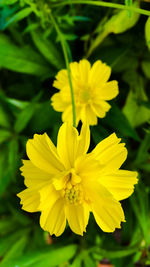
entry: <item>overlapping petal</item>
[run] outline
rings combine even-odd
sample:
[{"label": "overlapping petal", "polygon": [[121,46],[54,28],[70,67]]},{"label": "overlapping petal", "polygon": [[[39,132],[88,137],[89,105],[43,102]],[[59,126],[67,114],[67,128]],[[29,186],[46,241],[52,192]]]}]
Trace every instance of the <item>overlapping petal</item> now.
[{"label": "overlapping petal", "polygon": [[97,123],[97,117],[95,113],[92,109],[90,105],[86,105],[85,107],[84,105],[81,111],[81,121],[87,124],[92,125],[96,125]]},{"label": "overlapping petal", "polygon": [[33,189],[38,189],[44,186],[45,184],[53,182],[52,181],[52,175],[38,168],[29,160],[23,160],[23,164],[24,164],[20,169],[22,172],[22,174],[25,178],[25,185],[28,187],[35,188]]},{"label": "overlapping petal", "polygon": [[59,158],[56,148],[46,133],[42,135],[39,135],[35,134],[33,139],[29,139],[26,146],[27,150],[27,154],[29,158],[34,165],[40,169],[49,173],[50,174],[56,174],[56,173],[64,170],[64,167]]},{"label": "overlapping petal", "polygon": [[57,75],[56,74],[56,79],[53,84],[54,87],[61,90],[61,89],[65,87],[68,82],[68,74],[66,69],[62,69],[64,70],[59,71]]},{"label": "overlapping petal", "polygon": [[104,63],[101,62],[103,61],[97,60],[93,65],[91,69],[89,78],[89,82],[91,85],[91,86],[95,87],[99,87],[100,84],[103,84],[107,82],[110,76],[111,72],[111,68]]},{"label": "overlapping petal", "polygon": [[28,188],[24,190],[18,194],[17,195],[21,200],[20,204],[22,204],[22,209],[27,211],[30,212],[35,212],[39,211],[40,197],[40,196],[39,192],[33,189],[30,189]]},{"label": "overlapping petal", "polygon": [[104,86],[99,88],[99,98],[105,100],[110,100],[114,98],[119,94],[118,84],[119,83],[115,80],[108,82],[105,84],[104,85]]},{"label": "overlapping petal", "polygon": [[137,172],[130,171],[124,170],[118,170],[114,172],[106,175],[101,175],[99,179],[99,182],[109,190],[116,200],[120,200],[119,201],[129,197],[133,192],[134,190],[134,185],[137,184],[138,180],[137,179]]},{"label": "overlapping petal", "polygon": [[80,235],[83,235],[83,231],[84,232],[86,231],[86,227],[88,223],[89,217],[89,209],[87,205],[85,204],[83,205],[67,205],[65,209],[66,211],[66,216],[70,227],[73,232]]},{"label": "overlapping petal", "polygon": [[96,115],[97,116],[101,118],[105,117],[106,113],[107,112],[108,112],[111,107],[106,101],[104,101],[100,100],[99,102],[91,104],[91,107],[93,111]]},{"label": "overlapping petal", "polygon": [[103,164],[103,172],[105,173],[119,169],[123,163],[126,159],[127,155],[127,150],[124,146],[126,145],[123,143],[119,143],[121,139],[118,138],[115,133],[114,133],[99,143],[91,153],[95,159],[99,161],[102,166]]},{"label": "overlapping petal", "polygon": [[57,236],[61,235],[63,233],[66,226],[66,218],[64,210],[64,206],[62,201],[61,199],[57,199],[55,203],[51,206],[50,207],[50,208],[46,210],[42,210],[41,216],[40,219],[40,224],[41,226],[44,230],[49,232],[51,236],[52,235],[54,234]]},{"label": "overlapping petal", "polygon": [[91,208],[96,221],[99,226],[103,231],[108,232],[113,232],[116,228],[120,228],[120,224],[125,221],[124,214],[120,203],[116,200],[114,198],[105,187],[96,182],[93,181],[92,183],[88,183],[87,185],[87,189],[89,198],[91,201]]},{"label": "overlapping petal", "polygon": [[88,125],[85,125],[82,127],[80,137],[77,130],[68,123],[64,123],[60,128],[58,135],[57,142],[57,150],[60,157],[66,168],[69,169],[74,167],[75,160],[81,155],[86,153],[88,149],[90,141],[90,133]]}]

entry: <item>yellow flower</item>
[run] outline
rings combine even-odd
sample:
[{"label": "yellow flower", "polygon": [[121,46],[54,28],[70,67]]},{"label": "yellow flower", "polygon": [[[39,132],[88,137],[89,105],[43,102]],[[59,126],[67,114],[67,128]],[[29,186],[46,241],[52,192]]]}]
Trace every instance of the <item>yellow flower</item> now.
[{"label": "yellow flower", "polygon": [[[114,80],[107,82],[111,74],[111,68],[104,63],[99,60],[94,63],[92,67],[87,60],[83,59],[78,63],[76,62],[70,63],[71,75],[74,93],[76,113],[76,123],[78,124],[80,119],[83,123],[87,123],[90,125],[97,125],[97,117],[101,118],[105,117],[106,113],[111,107],[106,101],[114,98],[119,94],[118,86],[118,82]],[[69,83],[67,69],[62,69],[64,70],[59,71],[53,84],[55,88],[59,89],[59,92],[53,95],[51,99],[53,108],[57,111],[63,112],[62,117],[63,122],[68,121],[72,124],[72,103]]]},{"label": "yellow flower", "polygon": [[123,210],[119,201],[130,196],[134,190],[134,186],[137,182],[137,173],[125,170],[118,170],[127,157],[127,150],[114,133],[99,143],[92,152],[87,153],[90,141],[90,133],[88,125],[83,125],[79,136],[77,129],[73,127],[68,123],[64,123],[60,128],[57,140],[57,146],[56,148],[46,133],[39,135],[35,134],[33,139],[28,140],[27,145],[27,154],[30,160],[24,160],[21,168],[22,174],[25,178],[25,184],[27,188],[18,195],[21,199],[22,208],[29,212],[41,211],[40,223],[41,227],[48,232],[57,236],[61,235],[65,228],[67,220],[70,227],[74,233],[82,235],[85,230],[88,223],[90,211],[92,212],[99,227],[106,232],[113,232],[116,228],[120,228],[121,221],[125,221]]}]

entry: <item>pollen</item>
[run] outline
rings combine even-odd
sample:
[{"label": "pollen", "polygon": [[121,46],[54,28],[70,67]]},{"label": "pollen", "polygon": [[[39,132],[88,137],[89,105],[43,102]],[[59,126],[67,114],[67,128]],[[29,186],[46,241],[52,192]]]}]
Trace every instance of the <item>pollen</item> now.
[{"label": "pollen", "polygon": [[82,197],[83,193],[81,187],[82,186],[76,185],[74,186],[71,187],[73,188],[68,187],[70,188],[66,187],[66,189],[64,191],[64,197],[67,203],[70,204],[80,204],[82,201]]}]

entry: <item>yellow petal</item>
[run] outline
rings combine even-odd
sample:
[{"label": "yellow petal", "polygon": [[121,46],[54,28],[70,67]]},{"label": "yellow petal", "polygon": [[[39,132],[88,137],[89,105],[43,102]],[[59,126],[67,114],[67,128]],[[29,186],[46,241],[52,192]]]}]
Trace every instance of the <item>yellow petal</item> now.
[{"label": "yellow petal", "polygon": [[106,100],[110,100],[114,98],[119,94],[118,83],[117,81],[113,80],[114,81],[107,82],[104,86],[100,88],[99,93],[99,98]]},{"label": "yellow petal", "polygon": [[82,60],[80,60],[79,63],[79,68],[80,82],[83,84],[87,84],[90,70],[91,66],[88,60],[84,59]]},{"label": "yellow petal", "polygon": [[82,122],[87,124],[90,125],[96,125],[97,123],[97,118],[95,114],[90,106],[91,105],[86,105],[85,107],[84,105],[81,111],[81,120]]},{"label": "yellow petal", "polygon": [[54,87],[61,90],[65,85],[66,87],[66,85],[68,82],[68,74],[66,69],[62,69],[64,70],[59,71],[57,75],[56,74],[56,79],[53,84]]},{"label": "yellow petal", "polygon": [[78,132],[76,128],[72,127],[72,125],[68,123],[65,123],[60,127],[57,139],[57,150],[60,157],[66,168],[69,169],[73,167],[77,152],[77,148],[78,142],[77,143],[78,136]]},{"label": "yellow petal", "polygon": [[34,165],[33,164],[30,160],[23,160],[23,164],[24,164],[20,169],[22,172],[22,174],[25,178],[25,185],[34,189],[38,189],[45,185],[45,184],[53,182],[52,181],[52,176],[48,173],[47,173],[42,170],[41,170]]},{"label": "yellow petal", "polygon": [[17,195],[21,200],[20,204],[23,204],[22,209],[25,210],[29,212],[34,212],[39,211],[40,197],[40,195],[38,191],[35,191],[31,189],[25,189],[25,190],[21,192],[18,194]]},{"label": "yellow petal", "polygon": [[91,156],[92,154],[94,158],[100,162],[100,164],[104,166],[103,171],[110,173],[110,169],[112,171],[119,169],[120,167],[126,159],[127,155],[127,149],[125,148],[123,143],[119,144],[120,140],[114,133],[99,143],[91,153]]},{"label": "yellow petal", "polygon": [[137,172],[130,171],[124,170],[118,170],[113,173],[112,173],[105,175],[101,175],[100,179],[99,177],[99,182],[109,190],[114,197],[114,198],[118,200],[122,200],[128,197],[133,193],[134,189],[134,185],[138,182],[137,177]]},{"label": "yellow petal", "polygon": [[111,73],[111,68],[104,63],[103,63],[99,60],[95,62],[92,67],[90,71],[89,82],[90,84],[93,88],[94,91],[94,87],[99,87],[100,84],[103,84],[108,81],[109,78]]},{"label": "yellow petal", "polygon": [[88,124],[83,124],[81,129],[80,136],[78,138],[78,149],[77,153],[79,157],[80,156],[86,153],[88,150],[90,143],[90,130]]},{"label": "yellow petal", "polygon": [[72,109],[72,105],[68,105],[68,108],[67,106],[62,115],[62,121],[65,122],[70,122],[68,123],[73,124],[73,116]]},{"label": "yellow petal", "polygon": [[108,232],[113,232],[116,228],[120,228],[120,224],[125,221],[124,214],[120,203],[116,200],[113,197],[106,188],[101,185],[97,182],[93,182],[88,189],[88,195],[91,201],[91,208],[96,221],[99,226],[103,231]]},{"label": "yellow petal", "polygon": [[82,156],[76,160],[75,165],[75,169],[79,176],[82,177],[82,181],[84,184],[85,180],[87,182],[88,180],[92,181],[99,178],[101,174],[101,166],[98,161],[97,161],[92,157],[88,154],[83,156]]},{"label": "yellow petal", "polygon": [[53,107],[56,111],[62,112],[63,111],[68,107],[68,103],[63,101],[62,95],[59,91],[59,93],[55,93],[51,98],[52,103],[51,103]]},{"label": "yellow petal", "polygon": [[71,62],[70,65],[72,80],[72,82],[77,81],[78,81],[79,77],[79,63],[75,62]]},{"label": "yellow petal", "polygon": [[50,234],[51,235],[55,234],[53,235],[59,236],[64,232],[66,224],[66,219],[64,209],[64,204],[62,200],[63,199],[57,199],[55,203],[48,209],[41,212],[40,223],[41,226],[44,230],[49,232]]},{"label": "yellow petal", "polygon": [[87,205],[85,204],[83,205],[66,205],[65,209],[66,211],[66,216],[70,227],[73,232],[80,235],[83,235],[83,231],[84,232],[86,231],[86,227],[88,223],[89,217],[89,209]]},{"label": "yellow petal", "polygon": [[58,190],[57,192],[55,188],[53,185],[54,184],[49,184],[51,185],[46,185],[46,186],[39,190],[40,198],[40,202],[39,209],[40,211],[44,210],[48,210],[51,209],[54,204],[61,196]]},{"label": "yellow petal", "polygon": [[56,174],[56,173],[61,171],[64,170],[64,167],[60,161],[59,157],[58,157],[56,148],[46,133],[42,135],[39,135],[35,134],[33,139],[29,139],[27,143],[27,154],[32,163],[37,167],[42,170],[51,174]]},{"label": "yellow petal", "polygon": [[106,114],[107,110],[108,112],[111,107],[107,102],[103,101],[99,101],[99,102],[98,104],[94,103],[91,104],[92,109],[96,115],[97,116],[101,118],[104,118]]}]

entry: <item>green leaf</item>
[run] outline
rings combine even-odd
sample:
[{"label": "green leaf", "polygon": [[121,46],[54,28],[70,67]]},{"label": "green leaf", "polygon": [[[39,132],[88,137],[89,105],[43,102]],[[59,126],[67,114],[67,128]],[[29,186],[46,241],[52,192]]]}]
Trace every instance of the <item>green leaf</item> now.
[{"label": "green leaf", "polygon": [[19,133],[26,127],[33,115],[35,110],[35,104],[33,103],[29,105],[24,109],[20,112],[15,123],[14,128],[15,132],[18,133]]},{"label": "green leaf", "polygon": [[150,17],[149,17],[146,22],[145,25],[145,36],[147,45],[150,50]]},{"label": "green leaf", "polygon": [[107,115],[103,120],[104,124],[105,124],[113,129],[120,134],[121,134],[125,137],[131,137],[136,140],[139,141],[141,141],[140,140],[136,132],[132,127],[130,124],[130,123],[126,117],[119,108],[115,104],[111,104],[111,109]]},{"label": "green leaf", "polygon": [[50,128],[54,128],[54,125],[58,123],[61,123],[60,118],[60,117],[59,113],[55,112],[51,105],[50,106],[50,101],[45,101],[47,102],[39,103],[36,105],[36,109],[30,122],[29,123],[29,128],[30,128],[32,132],[40,132],[45,131]]},{"label": "green leaf", "polygon": [[28,8],[25,8],[18,12],[9,19],[7,21],[4,25],[3,29],[6,29],[10,24],[15,23],[23,19],[31,14],[33,10],[32,9],[31,7],[26,7]]},{"label": "green leaf", "polygon": [[143,61],[142,64],[142,68],[144,73],[146,77],[150,79],[150,62],[148,61]]},{"label": "green leaf", "polygon": [[[28,233],[29,229],[25,230],[26,229],[21,230],[23,229],[20,230],[19,228],[19,230],[7,236],[1,237],[0,238],[0,255],[1,257],[5,255],[13,246],[13,244],[17,242],[22,236],[24,236]],[[7,266],[9,266],[8,264]]]},{"label": "green leaf", "polygon": [[1,144],[10,138],[11,136],[12,135],[10,131],[2,129],[0,129],[0,144]]},{"label": "green leaf", "polygon": [[[146,107],[145,107],[138,102],[138,97],[135,91],[131,90],[130,91],[127,98],[125,105],[123,109],[123,112],[128,119],[130,123],[133,127],[137,127],[146,122],[149,121],[150,117],[150,110]],[[146,101],[147,99],[147,98],[144,92],[143,93],[143,97]]]},{"label": "green leaf", "polygon": [[128,119],[133,128],[137,127],[146,122],[149,121],[150,117],[150,110],[145,106],[141,104],[143,100],[144,101],[147,101],[148,99],[144,91],[144,82],[143,77],[139,75],[136,71],[129,71],[124,74],[124,79],[130,86],[130,90],[126,100],[126,102],[123,108],[123,112]]},{"label": "green leaf", "polygon": [[0,5],[11,5],[19,1],[17,0],[0,0]]},{"label": "green leaf", "polygon": [[92,267],[96,267],[96,264],[89,255],[86,255],[86,257],[84,257],[84,263],[85,267],[90,267],[88,266]]},{"label": "green leaf", "polygon": [[134,196],[130,198],[130,201],[131,203],[136,216],[137,220],[138,221],[140,226],[143,233],[144,239],[147,243],[147,245],[149,244],[150,240],[149,228],[150,226],[150,219],[146,217],[149,211],[149,203],[148,192],[143,184],[140,184],[136,189],[136,194],[134,194]]},{"label": "green leaf", "polygon": [[27,240],[27,236],[23,236],[18,240],[16,241],[8,251],[4,258],[0,264],[0,267],[4,267],[9,266],[10,262],[13,262],[14,259],[18,258],[22,255],[25,248],[27,244],[28,238]]},{"label": "green leaf", "polygon": [[14,175],[15,175],[18,168],[19,162],[18,163],[19,159],[19,147],[18,140],[16,139],[12,139],[9,143],[9,149],[8,158],[8,162],[9,168],[8,166],[9,174],[11,177],[12,180]]},{"label": "green leaf", "polygon": [[58,69],[60,69],[64,67],[64,62],[60,54],[58,49],[56,49],[56,47],[50,40],[46,39],[43,38],[43,34],[39,31],[31,31],[31,34],[34,42],[36,46],[46,59],[54,66]]},{"label": "green leaf", "polygon": [[[34,253],[30,254],[27,254],[23,256],[19,259],[18,260],[14,260],[13,262],[13,266],[24,267],[43,267],[43,262],[45,267],[46,266],[51,267],[58,266],[70,260],[74,255],[76,251],[77,247],[76,245],[68,245],[70,246],[65,246],[65,247],[49,249],[48,251],[44,252],[38,251]],[[11,262],[7,262],[7,264],[10,263],[8,264],[12,263],[12,260]]]},{"label": "green leaf", "polygon": [[103,256],[105,258],[107,258],[112,259],[125,257],[133,254],[137,251],[137,246],[133,246],[135,247],[128,247],[125,249],[115,250],[111,251],[102,249],[99,249],[99,254]]},{"label": "green leaf", "polygon": [[43,76],[49,76],[54,75],[53,71],[49,68],[47,64],[40,55],[35,52],[31,47],[19,47],[15,45],[12,41],[8,39],[5,35],[1,34],[0,37],[0,51],[1,51],[0,55],[0,59],[1,65],[3,68],[7,68],[13,71],[16,71],[22,73],[26,73],[34,75]]},{"label": "green leaf", "polygon": [[5,190],[12,178],[9,172],[8,167],[8,155],[9,151],[8,149],[8,145],[5,145],[5,149],[4,147],[1,148],[0,159],[0,197]]},{"label": "green leaf", "polygon": [[[121,10],[116,14],[114,15],[108,20],[106,22],[102,27],[101,22],[100,23],[97,28],[95,32],[98,33],[97,37],[93,40],[87,54],[89,57],[95,48],[96,50],[96,47],[100,45],[100,44],[110,33],[119,34],[124,32],[133,27],[137,22],[140,16],[140,14],[135,12],[134,11],[130,17],[127,15],[129,14],[127,10]],[[139,6],[138,5],[138,1],[135,1],[134,4],[135,7]]]},{"label": "green leaf", "polygon": [[135,162],[134,162],[137,167],[140,167],[140,165],[146,163],[148,161],[149,157],[150,140],[150,132],[147,132],[145,136],[141,143],[137,152],[137,156],[136,157]]},{"label": "green leaf", "polygon": [[0,219],[0,236],[2,237],[3,235],[10,234],[10,232],[11,232],[15,229],[17,228],[16,221],[15,222],[11,216],[7,216],[6,218],[6,216]]},{"label": "green leaf", "polygon": [[1,103],[0,104],[0,126],[6,127],[9,128],[10,127],[9,118],[6,112]]}]

